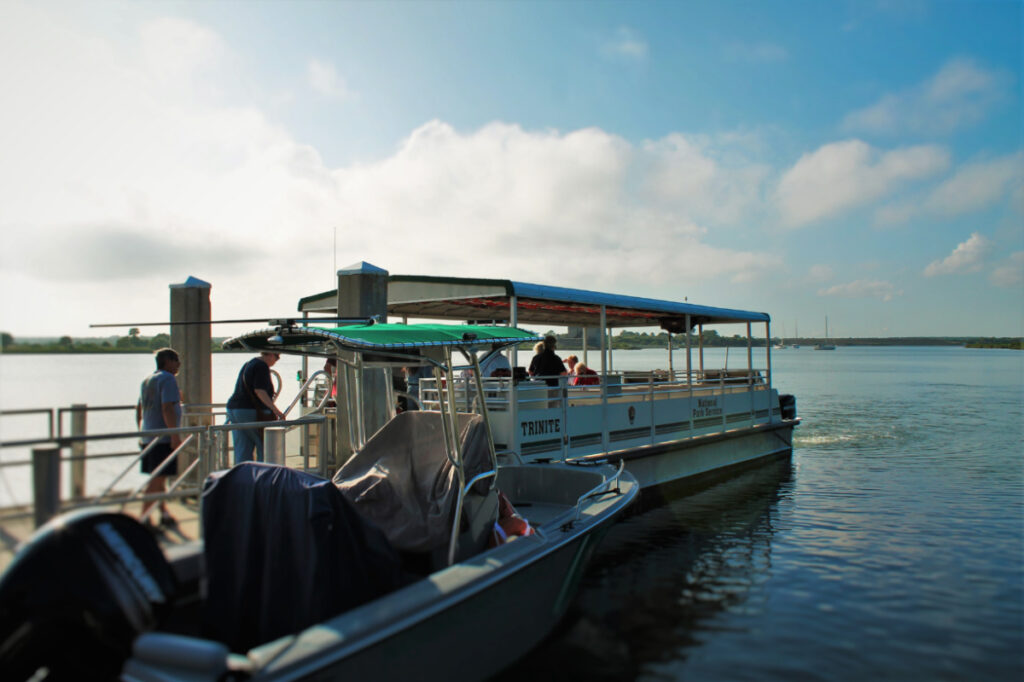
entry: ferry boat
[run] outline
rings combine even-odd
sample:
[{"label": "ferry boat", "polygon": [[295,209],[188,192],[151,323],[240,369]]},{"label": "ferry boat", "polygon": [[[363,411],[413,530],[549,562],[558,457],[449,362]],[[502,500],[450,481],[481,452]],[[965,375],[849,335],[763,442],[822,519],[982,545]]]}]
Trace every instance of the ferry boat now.
[{"label": "ferry boat", "polygon": [[[162,552],[151,533],[132,517],[96,509],[55,517],[23,546],[0,580],[0,668],[8,679],[119,679],[130,682],[175,680],[420,679],[485,679],[520,657],[548,634],[566,612],[593,551],[614,520],[635,499],[640,487],[620,463],[499,463],[485,401],[473,413],[459,408],[455,382],[440,381],[435,410],[391,412],[384,427],[371,432],[371,410],[344,412],[360,446],[331,480],[273,464],[242,463],[208,478],[201,497],[203,539]],[[285,321],[226,341],[225,348],[298,354],[319,359],[335,358],[339,366],[338,404],[357,406],[373,375],[411,366],[430,368],[436,377],[454,376],[459,355],[480,375],[475,350],[536,341],[537,336],[511,327],[370,324],[318,329]]]},{"label": "ferry boat", "polygon": [[[480,390],[455,377],[457,403],[468,405],[483,399],[487,404],[498,457],[507,462],[558,462],[622,461],[646,491],[770,459],[791,456],[793,428],[799,423],[794,396],[778,394],[772,373],[770,319],[769,314],[497,279],[391,275],[387,277],[387,314],[390,318],[452,320],[465,322],[581,328],[582,361],[598,370],[598,385],[574,385],[570,376],[527,377],[516,345],[506,352],[513,371],[513,377],[483,377]],[[646,371],[616,370],[610,332],[615,329],[646,327],[669,331],[666,364]],[[745,332],[745,361],[740,368],[710,368],[704,350],[703,331],[710,326],[739,325]],[[301,299],[297,307],[303,315],[337,314],[338,291],[331,290]],[[420,379],[418,396],[422,409],[436,409],[445,378]],[[753,347],[754,328],[763,330],[763,347]],[[682,367],[677,367],[673,345],[683,352]],[[588,337],[596,330],[596,348],[588,347]]]}]

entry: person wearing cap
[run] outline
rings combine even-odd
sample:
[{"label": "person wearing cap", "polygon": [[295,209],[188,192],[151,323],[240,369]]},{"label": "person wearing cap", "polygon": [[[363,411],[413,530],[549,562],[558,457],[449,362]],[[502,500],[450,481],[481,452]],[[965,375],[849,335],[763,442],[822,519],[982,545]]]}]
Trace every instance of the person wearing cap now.
[{"label": "person wearing cap", "polygon": [[[284,416],[274,403],[274,392],[269,369],[280,359],[280,354],[273,352],[262,352],[259,356],[246,362],[240,370],[233,394],[226,403],[228,423],[239,424],[265,421],[282,420]],[[264,461],[264,452],[262,429],[237,429],[233,431],[233,439],[235,464],[253,460],[254,450],[256,461]]]}]

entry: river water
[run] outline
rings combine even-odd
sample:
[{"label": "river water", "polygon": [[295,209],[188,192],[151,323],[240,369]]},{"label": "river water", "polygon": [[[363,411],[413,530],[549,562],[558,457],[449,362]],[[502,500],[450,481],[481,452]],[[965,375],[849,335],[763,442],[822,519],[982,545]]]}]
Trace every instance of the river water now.
[{"label": "river water", "polygon": [[[1024,352],[940,347],[839,348],[836,352],[817,352],[808,347],[773,352],[773,385],[797,396],[800,417],[792,460],[758,468],[641,511],[613,527],[599,549],[570,612],[555,635],[503,675],[501,679],[708,680],[1024,680]],[[0,405],[5,409],[72,404],[109,405],[134,403],[139,383],[153,363],[146,355],[0,356]],[[241,357],[214,355],[214,400],[223,401],[230,392]],[[616,369],[666,367],[664,351],[616,352]],[[0,439],[20,438],[41,428],[38,418],[10,417],[0,420]],[[90,429],[131,430],[131,413],[90,414]],[[0,505],[25,495],[26,481],[7,468],[0,483]],[[298,360],[284,357],[277,367],[285,381],[281,404],[295,394]],[[724,349],[710,349],[707,366],[722,366]],[[728,366],[746,367],[746,354],[732,349]]]},{"label": "river water", "polygon": [[[763,467],[634,516],[614,527],[600,548],[562,631],[504,675],[502,679],[559,679],[654,680],[1024,680],[1024,473],[1021,466],[1024,419],[1024,352],[937,347],[838,348],[834,353],[792,348],[773,352],[774,385],[797,396],[802,423],[795,434],[792,462]],[[626,369],[628,353],[616,365]]]}]

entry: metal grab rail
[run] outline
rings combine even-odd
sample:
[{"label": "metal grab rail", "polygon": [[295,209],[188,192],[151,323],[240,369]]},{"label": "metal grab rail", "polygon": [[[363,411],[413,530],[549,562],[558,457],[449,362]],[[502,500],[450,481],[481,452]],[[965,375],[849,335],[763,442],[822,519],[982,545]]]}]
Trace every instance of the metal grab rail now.
[{"label": "metal grab rail", "polygon": [[451,565],[455,563],[455,556],[457,549],[458,532],[461,525],[461,517],[464,500],[470,489],[478,482],[487,478],[497,476],[497,470],[486,471],[475,476],[463,486],[459,492],[455,512],[455,518],[449,545],[448,564]]},{"label": "metal grab rail", "polygon": [[54,410],[49,408],[30,408],[28,409],[16,409],[0,410],[0,417],[13,416],[22,416],[40,414],[46,414],[48,419],[48,429],[49,437],[46,442],[52,441],[55,435],[55,417]]},{"label": "metal grab rail", "polygon": [[[216,467],[224,440],[218,438],[217,434],[248,428],[260,428],[274,425],[295,428],[315,424],[326,427],[332,417],[324,414],[307,416],[287,421],[267,422],[253,422],[242,424],[204,425],[163,429],[61,437],[57,439],[36,439],[17,443],[28,445],[53,446],[57,453],[57,466],[42,485],[56,501],[56,511],[114,503],[123,505],[128,503],[153,499],[166,499],[152,494],[139,494],[148,484],[150,478],[157,475],[176,458],[182,449],[188,446],[198,446],[196,457],[170,485],[167,493],[181,491],[168,497],[184,497],[197,494],[198,486],[184,486],[190,475],[200,467],[204,470],[213,462]],[[155,445],[157,437],[140,452],[111,454],[60,456],[60,451],[76,443],[106,440],[137,439],[141,436],[161,436],[180,433],[184,438],[182,444],[163,460],[145,482],[126,494],[114,492],[115,487]],[[108,459],[113,457],[132,457],[131,461],[98,496],[74,500],[61,500],[60,487],[60,463],[76,460]],[[37,491],[28,508],[20,506],[9,508],[15,513],[0,513],[0,522],[35,514],[33,509],[46,504]],[[330,457],[330,443],[321,438],[320,465]],[[33,458],[18,464],[35,466]],[[308,465],[308,455],[303,461]]]},{"label": "metal grab rail", "polygon": [[[310,387],[320,375],[329,376],[330,387],[333,389],[334,381],[326,371],[322,370],[317,370],[311,374],[298,391],[294,399],[282,413],[285,418],[295,406]],[[320,402],[312,412],[318,412],[322,410],[331,396],[331,391],[329,388],[325,393]]]},{"label": "metal grab rail", "polygon": [[[153,438],[129,464],[107,487],[99,496],[100,499],[105,498],[122,479],[126,475],[131,471],[135,464],[142,460],[161,440],[158,438]],[[129,497],[133,496],[138,493],[141,489],[147,486],[152,479],[158,472],[163,470],[172,459],[177,457],[178,454],[185,445],[192,442],[194,435],[190,434],[161,463],[145,482],[129,495]]]},{"label": "metal grab rail", "polygon": [[625,463],[625,459],[619,458],[619,466],[614,477],[606,480],[591,490],[583,494],[577,501],[573,523],[579,520],[582,510],[582,505],[584,501],[591,497],[610,492],[617,492],[619,480],[624,469]]}]

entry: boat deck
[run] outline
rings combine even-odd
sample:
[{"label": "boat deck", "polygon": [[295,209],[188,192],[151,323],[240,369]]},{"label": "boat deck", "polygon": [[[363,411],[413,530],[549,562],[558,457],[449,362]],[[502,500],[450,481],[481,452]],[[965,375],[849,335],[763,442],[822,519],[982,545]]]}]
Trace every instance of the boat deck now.
[{"label": "boat deck", "polygon": [[524,518],[534,527],[539,527],[551,522],[555,518],[566,513],[566,505],[535,502],[517,502],[513,500],[512,502],[518,514]]}]

